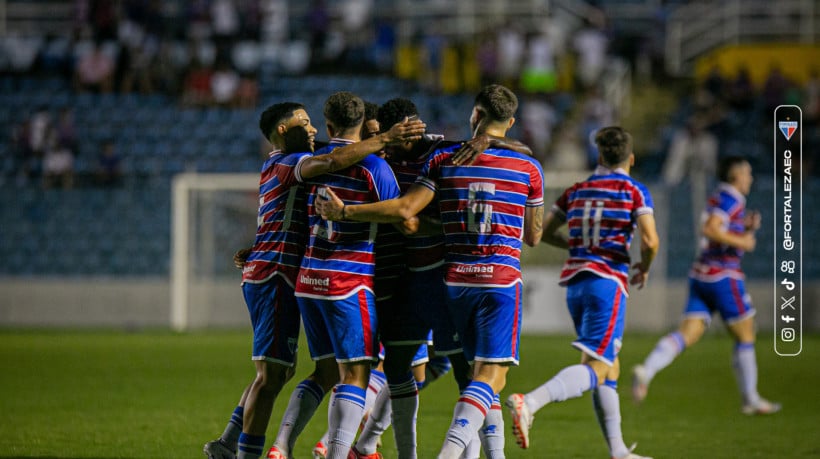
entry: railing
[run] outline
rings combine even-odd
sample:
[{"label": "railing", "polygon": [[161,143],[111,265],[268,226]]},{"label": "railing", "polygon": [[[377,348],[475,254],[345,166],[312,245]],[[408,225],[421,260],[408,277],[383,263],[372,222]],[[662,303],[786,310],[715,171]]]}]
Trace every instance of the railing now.
[{"label": "railing", "polygon": [[724,2],[694,2],[678,8],[670,17],[667,24],[666,45],[666,70],[674,76],[690,76],[697,58],[721,46],[734,44],[783,42],[794,43],[815,43],[817,36],[816,30],[820,20],[820,11],[815,0],[781,0],[775,1],[753,0],[731,0]]},{"label": "railing", "polygon": [[0,37],[10,35],[27,37],[32,36],[44,36],[50,34],[62,36],[67,36],[72,32],[74,4],[71,0],[43,0],[37,1],[15,0],[0,0]]}]

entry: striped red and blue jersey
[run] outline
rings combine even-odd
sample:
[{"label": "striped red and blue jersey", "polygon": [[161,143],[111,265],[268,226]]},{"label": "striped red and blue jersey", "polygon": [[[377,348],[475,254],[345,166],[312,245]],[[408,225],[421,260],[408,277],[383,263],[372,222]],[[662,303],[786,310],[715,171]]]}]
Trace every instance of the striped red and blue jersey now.
[{"label": "striped red and blue jersey", "polygon": [[[407,236],[405,248],[407,269],[411,271],[423,271],[433,269],[444,264],[445,248],[444,233],[438,234],[414,235]],[[431,143],[430,147],[426,153],[414,159],[406,160],[392,160],[388,159],[388,163],[396,175],[402,194],[406,192],[416,181],[420,175],[430,156],[441,144],[442,136],[432,136],[428,134],[427,136]],[[440,214],[437,200],[433,200],[417,215],[422,218],[426,217],[435,220],[440,220]]]},{"label": "striped red and blue jersey", "polygon": [[[374,291],[375,256],[374,244],[377,233],[377,223],[323,220],[315,211],[313,205],[320,188],[329,187],[347,204],[361,204],[399,197],[399,189],[395,178],[387,163],[376,155],[369,155],[357,164],[342,170],[320,176],[307,181],[307,206],[309,237],[296,285],[296,295],[324,299],[343,299],[364,288]],[[353,143],[340,139],[332,139],[328,146],[316,152],[317,155],[327,153],[338,147]]]},{"label": "striped red and blue jersey", "polygon": [[280,151],[272,151],[262,167],[260,178],[257,229],[254,245],[243,269],[243,282],[254,283],[264,283],[276,274],[282,275],[291,287],[295,287],[297,276],[307,241],[306,191],[298,171],[303,161],[313,154],[309,152],[285,154]]},{"label": "striped red and blue jersey", "polygon": [[471,165],[455,166],[450,159],[459,148],[458,144],[434,151],[416,182],[437,192],[446,248],[445,265],[445,282],[451,286],[482,287],[507,287],[521,280],[520,261],[526,207],[543,207],[543,172],[540,164],[531,157],[505,149],[488,149]]},{"label": "striped red and blue jersey", "polygon": [[645,186],[631,177],[622,169],[612,170],[599,166],[587,180],[580,182],[565,190],[552,207],[555,216],[567,222],[568,228],[569,257],[563,267],[559,283],[565,286],[575,275],[585,271],[617,281],[624,294],[628,296],[628,280],[630,264],[629,248],[638,217],[647,214],[653,214],[653,202],[650,194]]},{"label": "striped red and blue jersey", "polygon": [[[701,237],[699,254],[690,272],[690,276],[701,281],[710,282],[729,277],[741,280],[745,277],[741,270],[741,259],[744,254],[743,250],[727,245],[715,242]],[[741,235],[745,232],[744,220],[746,199],[738,190],[728,183],[721,183],[709,198],[701,218],[703,224],[712,214],[720,217],[723,229],[730,233]]]}]

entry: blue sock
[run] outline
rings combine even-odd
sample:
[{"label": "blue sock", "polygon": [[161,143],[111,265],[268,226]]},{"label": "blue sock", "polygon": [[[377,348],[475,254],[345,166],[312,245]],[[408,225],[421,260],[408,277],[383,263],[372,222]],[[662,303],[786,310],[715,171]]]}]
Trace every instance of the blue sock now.
[{"label": "blue sock", "polygon": [[238,438],[242,431],[243,425],[244,408],[241,406],[237,406],[233,412],[230,420],[220,438],[223,444],[232,450],[236,452]]},{"label": "blue sock", "polygon": [[243,432],[239,437],[238,443],[239,449],[237,459],[251,459],[249,458],[258,459],[263,454],[265,443],[265,435],[258,436],[247,434]]}]

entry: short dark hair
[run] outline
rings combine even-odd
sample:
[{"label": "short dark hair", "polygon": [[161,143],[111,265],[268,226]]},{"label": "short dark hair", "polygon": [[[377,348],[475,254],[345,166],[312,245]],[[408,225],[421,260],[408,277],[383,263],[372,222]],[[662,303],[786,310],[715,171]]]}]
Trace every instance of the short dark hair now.
[{"label": "short dark hair", "polygon": [[294,102],[282,102],[270,106],[261,113],[259,121],[259,127],[266,139],[270,139],[270,135],[278,124],[284,120],[293,116],[293,112],[300,109],[305,109],[305,105]]},{"label": "short dark hair", "polygon": [[324,106],[324,117],[337,128],[343,130],[355,127],[362,123],[364,119],[365,110],[364,103],[361,98],[350,92],[345,91],[341,91],[333,94],[328,98]]},{"label": "short dark hair", "polygon": [[414,115],[418,115],[418,111],[416,106],[411,100],[404,98],[393,98],[384,103],[378,110],[378,120],[382,131],[387,131],[395,124],[404,120],[404,118]]},{"label": "short dark hair", "polygon": [[732,177],[730,177],[731,172],[734,167],[740,164],[744,163],[749,161],[745,157],[738,155],[733,155],[722,158],[720,161],[717,168],[717,175],[719,180],[726,183],[730,182]]},{"label": "short dark hair", "polygon": [[596,133],[594,140],[597,146],[600,157],[601,156],[603,165],[608,166],[613,166],[618,165],[627,160],[632,152],[632,136],[622,128],[617,126],[610,126],[599,129]]},{"label": "short dark hair", "polygon": [[376,104],[368,101],[364,101],[364,121],[374,120],[378,118],[378,114],[379,106]]},{"label": "short dark hair", "polygon": [[496,84],[492,84],[484,87],[477,95],[475,101],[475,106],[481,108],[492,121],[504,121],[513,117],[518,107],[518,100],[516,95],[509,89],[504,86]]}]

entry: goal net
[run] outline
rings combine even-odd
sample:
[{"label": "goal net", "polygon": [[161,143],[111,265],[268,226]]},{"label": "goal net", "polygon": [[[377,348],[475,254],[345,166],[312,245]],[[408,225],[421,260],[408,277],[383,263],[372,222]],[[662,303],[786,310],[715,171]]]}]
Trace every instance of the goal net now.
[{"label": "goal net", "polygon": [[[233,266],[232,256],[238,249],[248,247],[254,242],[258,202],[258,174],[207,174],[185,173],[175,176],[172,192],[171,327],[178,331],[207,328],[234,328],[249,325],[249,318],[240,287],[242,273]],[[570,331],[563,300],[564,292],[557,284],[558,273],[567,254],[543,243],[533,248],[525,246],[522,255],[523,274],[525,283],[525,316],[524,331],[536,332]],[[587,173],[545,172],[545,202],[547,209],[567,186],[586,178]],[[656,259],[654,273],[664,273],[663,254]],[[656,207],[665,208],[663,193],[652,193],[656,198]],[[640,244],[635,240],[632,248],[635,253]],[[661,276],[654,276],[653,284],[657,284]]]}]

